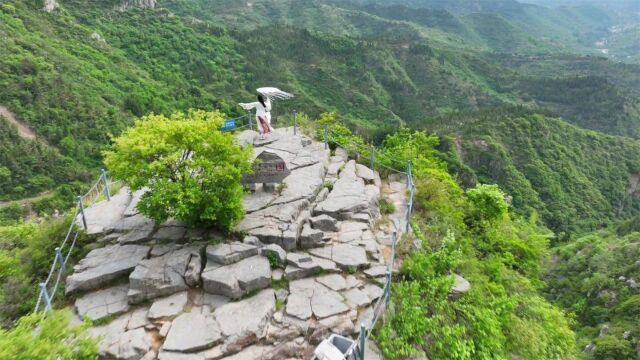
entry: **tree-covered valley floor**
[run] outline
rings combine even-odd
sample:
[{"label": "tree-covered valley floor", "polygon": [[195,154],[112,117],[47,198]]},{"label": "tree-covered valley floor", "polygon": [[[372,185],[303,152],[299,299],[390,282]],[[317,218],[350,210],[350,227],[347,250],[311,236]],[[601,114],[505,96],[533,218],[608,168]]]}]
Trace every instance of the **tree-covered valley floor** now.
[{"label": "tree-covered valley floor", "polygon": [[[417,165],[419,219],[413,224],[423,248],[408,255],[396,290],[395,311],[375,336],[389,357],[403,357],[415,350],[426,349],[432,359],[520,358],[525,359],[580,358],[611,359],[638,358],[640,266],[638,262],[640,191],[637,180],[640,169],[640,66],[584,55],[513,28],[519,26],[508,14],[461,14],[453,10],[355,5],[348,1],[297,2],[279,1],[272,7],[258,0],[251,11],[233,2],[216,2],[215,12],[207,8],[209,1],[162,1],[157,9],[114,10],[122,1],[59,0],[60,8],[51,13],[42,12],[41,0],[11,1],[0,3],[0,103],[35,132],[36,140],[25,138],[10,123],[0,120],[0,201],[18,200],[50,190],[54,195],[32,201],[31,211],[39,216],[36,222],[23,222],[27,210],[15,204],[0,208],[0,318],[5,328],[32,309],[36,291],[64,225],[62,219],[42,220],[45,215],[72,207],[74,199],[98,174],[105,146],[138,117],[152,112],[164,114],[195,108],[218,109],[230,116],[241,115],[234,103],[253,98],[253,88],[272,83],[297,94],[296,100],[275,109],[281,125],[291,120],[284,115],[293,109],[304,110],[312,118],[331,110],[360,137],[374,142],[397,159],[412,159]],[[452,272],[459,272],[472,282],[472,292],[453,302],[447,298]],[[403,125],[438,137],[398,129]],[[590,342],[596,345],[591,353],[581,352]],[[498,184],[506,196],[496,188],[477,184]]]}]

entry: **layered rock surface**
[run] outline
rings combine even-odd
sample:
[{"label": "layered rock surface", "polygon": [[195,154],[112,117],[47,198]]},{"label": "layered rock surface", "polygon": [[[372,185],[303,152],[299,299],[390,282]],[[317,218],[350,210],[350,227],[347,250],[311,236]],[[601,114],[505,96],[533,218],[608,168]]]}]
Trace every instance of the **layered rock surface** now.
[{"label": "layered rock surface", "polygon": [[[351,336],[358,331],[359,323],[371,320],[372,307],[383,292],[382,287],[387,269],[388,239],[400,223],[401,212],[373,226],[381,216],[377,204],[381,193],[393,202],[402,201],[403,184],[401,177],[393,180],[394,193],[389,190],[389,183],[382,186],[377,173],[349,159],[344,151],[338,148],[333,156],[320,144],[302,136],[293,136],[291,129],[278,129],[271,139],[254,144],[254,157],[266,149],[282,156],[291,172],[282,185],[265,192],[261,184],[245,198],[246,216],[237,228],[236,240],[222,238],[217,234],[187,227],[173,220],[157,226],[138,213],[135,206],[145,191],[129,194],[126,189],[113,197],[112,202],[102,202],[86,210],[90,231],[104,247],[93,251],[77,265],[67,281],[67,291],[79,294],[74,306],[78,315],[97,319],[113,319],[108,324],[91,328],[91,333],[100,337],[101,358],[117,359],[309,359],[317,343],[330,332]],[[247,131],[236,135],[245,143],[251,143],[257,134]]]}]

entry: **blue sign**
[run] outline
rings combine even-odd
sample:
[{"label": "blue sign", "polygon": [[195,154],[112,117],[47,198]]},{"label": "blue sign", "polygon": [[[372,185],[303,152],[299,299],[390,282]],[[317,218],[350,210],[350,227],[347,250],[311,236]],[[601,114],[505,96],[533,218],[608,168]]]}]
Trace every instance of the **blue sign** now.
[{"label": "blue sign", "polygon": [[235,119],[230,119],[225,121],[224,125],[221,129],[221,131],[226,131],[234,129],[236,127],[236,123]]}]

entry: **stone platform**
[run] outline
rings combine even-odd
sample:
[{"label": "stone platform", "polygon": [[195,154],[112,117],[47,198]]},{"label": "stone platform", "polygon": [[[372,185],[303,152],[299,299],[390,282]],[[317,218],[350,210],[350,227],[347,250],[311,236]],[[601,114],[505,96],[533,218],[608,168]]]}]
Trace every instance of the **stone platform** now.
[{"label": "stone platform", "polygon": [[[343,150],[337,149],[333,155],[320,144],[304,136],[293,136],[291,128],[276,130],[271,138],[254,147],[254,157],[267,149],[283,158],[291,172],[282,185],[271,191],[265,191],[260,187],[244,199],[247,215],[237,228],[237,233],[227,240],[215,232],[191,229],[173,220],[157,226],[136,212],[135,207],[143,192],[129,194],[125,188],[109,202],[103,202],[86,210],[90,233],[95,235],[97,248],[78,264],[67,280],[66,292],[75,298],[74,309],[78,315],[108,323],[90,328],[92,334],[100,337],[101,358],[109,359],[309,359],[316,345],[331,332],[352,336],[371,313],[371,307],[382,294],[388,240],[399,222],[400,211],[389,218],[381,218],[377,203],[381,194],[401,207],[406,187],[401,178],[383,184],[377,173],[349,159]],[[252,143],[257,134],[246,130],[236,136],[240,143]]]}]

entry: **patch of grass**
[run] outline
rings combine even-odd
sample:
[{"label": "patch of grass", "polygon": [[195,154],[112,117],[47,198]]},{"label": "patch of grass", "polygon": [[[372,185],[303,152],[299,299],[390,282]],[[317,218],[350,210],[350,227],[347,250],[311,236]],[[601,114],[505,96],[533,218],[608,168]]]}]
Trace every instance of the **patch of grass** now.
[{"label": "patch of grass", "polygon": [[267,254],[266,257],[268,259],[271,269],[274,269],[280,266],[280,262],[277,255],[273,253],[269,253],[271,254]]},{"label": "patch of grass", "polygon": [[322,186],[326,188],[330,190],[328,191],[332,191],[333,189],[333,183],[328,181],[325,181]]},{"label": "patch of grass", "polygon": [[289,283],[288,279],[284,278],[283,278],[279,280],[273,280],[271,286],[274,290],[283,289],[288,289],[289,287]]},{"label": "patch of grass", "polygon": [[281,299],[277,299],[276,302],[276,311],[279,311],[285,304],[285,300]]},{"label": "patch of grass", "polygon": [[396,209],[394,204],[385,198],[380,196],[379,201],[379,207],[381,214],[385,215],[389,215],[394,213]]}]

